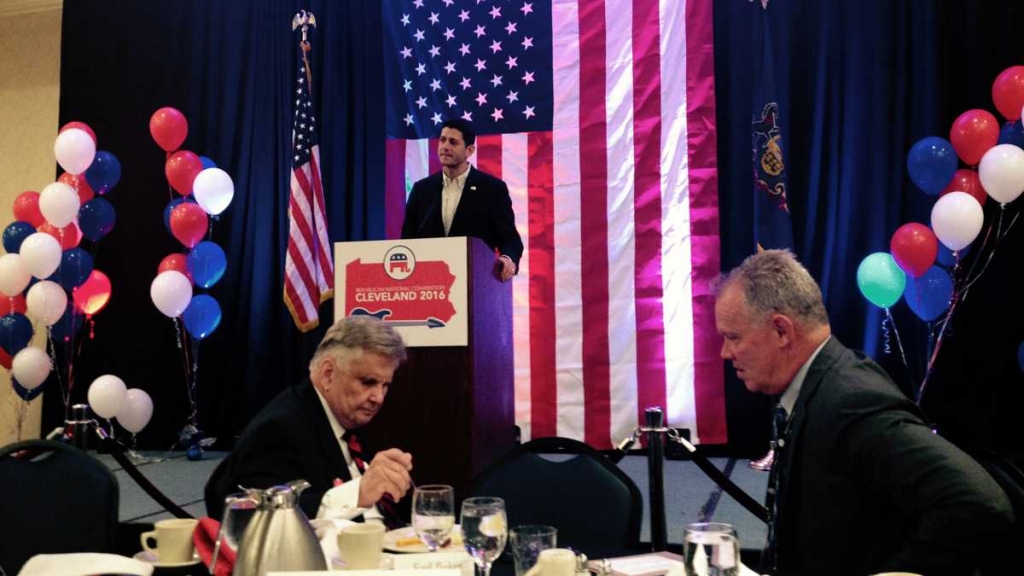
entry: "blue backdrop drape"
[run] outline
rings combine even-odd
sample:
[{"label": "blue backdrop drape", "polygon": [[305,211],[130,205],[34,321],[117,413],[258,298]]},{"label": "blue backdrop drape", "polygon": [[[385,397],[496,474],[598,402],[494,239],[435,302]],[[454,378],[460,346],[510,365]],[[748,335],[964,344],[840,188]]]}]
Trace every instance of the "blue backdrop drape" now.
[{"label": "blue backdrop drape", "polygon": [[[181,357],[172,322],[158,314],[147,297],[159,260],[180,247],[160,225],[169,196],[162,170],[164,155],[148,136],[148,118],[159,106],[176,106],[190,118],[190,133],[184,147],[212,158],[235,178],[236,199],[213,228],[212,238],[228,252],[228,276],[210,292],[221,301],[225,321],[201,347],[199,384],[200,424],[212,435],[230,438],[277,390],[301,377],[321,330],[301,337],[282,305],[282,269],[286,239],[292,84],[297,63],[297,35],[290,33],[291,18],[300,8],[312,9],[320,23],[313,37],[314,98],[320,110],[322,153],[332,241],[383,237],[383,119],[379,5],[361,1],[205,1],[153,2],[75,0],[64,7],[60,121],[83,120],[97,130],[101,148],[116,153],[124,166],[123,180],[110,196],[119,216],[116,230],[98,246],[96,263],[115,284],[110,308],[96,318],[96,338],[85,342],[73,398],[83,400],[89,380],[102,373],[115,373],[151,392],[158,407],[144,439],[153,446],[169,445],[188,413]],[[950,123],[962,110],[992,107],[988,89],[999,71],[1022,60],[1019,43],[1022,9],[1016,2],[932,2],[772,0],[767,10],[774,43],[775,84],[779,95],[796,251],[821,284],[837,335],[846,345],[867,349],[908,389],[920,380],[927,329],[900,304],[893,311],[908,353],[909,369],[894,354],[885,354],[881,313],[862,300],[855,284],[855,268],[866,254],[888,248],[890,234],[905,221],[927,222],[931,203],[906,177],[905,156],[913,142],[929,134],[947,137]],[[1015,351],[1024,334],[1021,306],[1012,302],[1012,271],[1022,232],[1016,229],[964,305],[944,348],[925,406],[946,432],[974,442],[1007,443],[1013,407],[1022,401]],[[731,267],[753,251],[750,128],[754,67],[761,62],[759,1],[715,1],[715,49],[723,267]],[[766,447],[768,399],[748,394],[731,375],[726,384],[731,448],[755,455]],[[47,425],[61,419],[52,385],[48,393]]]}]

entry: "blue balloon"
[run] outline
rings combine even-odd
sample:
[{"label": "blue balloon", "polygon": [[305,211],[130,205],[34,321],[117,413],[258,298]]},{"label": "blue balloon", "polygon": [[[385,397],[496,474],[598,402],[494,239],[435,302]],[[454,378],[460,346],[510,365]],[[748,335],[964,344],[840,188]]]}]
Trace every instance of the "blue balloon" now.
[{"label": "blue balloon", "polygon": [[1024,126],[1019,118],[1017,121],[1008,122],[1001,128],[999,137],[998,144],[1012,144],[1024,149]]},{"label": "blue balloon", "polygon": [[203,156],[199,156],[203,169],[211,168],[216,167],[216,165],[213,160],[207,157]]},{"label": "blue balloon", "polygon": [[73,302],[69,302],[68,307],[63,315],[51,327],[51,338],[56,342],[68,342],[75,335],[79,332],[84,324],[84,315],[77,311]]},{"label": "blue balloon", "polygon": [[950,306],[954,285],[949,273],[939,266],[932,266],[923,274],[916,279],[907,274],[907,284],[904,291],[904,297],[913,312],[921,319],[925,321],[933,321],[942,315]]},{"label": "blue balloon", "polygon": [[[938,248],[939,248],[936,259],[937,263],[948,268],[954,266],[956,262],[956,258],[954,256],[952,251],[939,241]],[[969,255],[971,248],[970,244],[969,246],[963,248],[959,251],[961,259],[965,258],[968,253]]]},{"label": "blue balloon", "polygon": [[951,181],[957,168],[957,157],[950,142],[942,138],[933,136],[924,138],[913,145],[908,155],[907,162],[908,171],[913,182],[925,193],[934,196],[939,194]]},{"label": "blue balloon", "polygon": [[226,269],[226,257],[224,252],[216,243],[209,241],[203,241],[196,245],[189,253],[187,257],[187,264],[195,285],[208,289],[218,282],[223,276]]},{"label": "blue balloon", "polygon": [[93,162],[85,173],[85,177],[88,183],[96,193],[101,195],[105,194],[113,188],[118,182],[121,176],[121,166],[119,161],[112,153],[105,151],[97,151]]},{"label": "blue balloon", "polygon": [[13,358],[16,354],[27,346],[34,334],[32,323],[25,315],[18,312],[13,312],[0,318],[0,346]]},{"label": "blue balloon", "polygon": [[217,301],[206,293],[194,296],[183,314],[183,318],[185,326],[190,335],[199,340],[203,340],[217,329],[221,320],[221,310]]},{"label": "blue balloon", "polygon": [[69,292],[70,292],[85,282],[88,278],[93,270],[93,259],[91,255],[81,248],[75,248],[64,251],[60,265],[54,276],[56,281]]},{"label": "blue balloon", "polygon": [[94,242],[98,241],[105,237],[113,229],[116,219],[116,213],[111,203],[104,198],[96,197],[83,204],[79,212],[79,225],[84,237]]},{"label": "blue balloon", "polygon": [[169,202],[164,211],[163,218],[165,227],[169,233],[173,234],[170,228],[170,215],[174,208],[184,202],[197,203],[195,199],[191,196],[179,197],[175,198]]},{"label": "blue balloon", "polygon": [[43,392],[45,383],[31,390],[24,387],[12,376],[11,381],[14,392],[25,401],[28,402],[36,398]]},{"label": "blue balloon", "polygon": [[3,233],[2,243],[5,250],[9,253],[18,253],[21,245],[25,238],[37,231],[31,224],[21,221],[15,221],[8,225],[5,229]]}]

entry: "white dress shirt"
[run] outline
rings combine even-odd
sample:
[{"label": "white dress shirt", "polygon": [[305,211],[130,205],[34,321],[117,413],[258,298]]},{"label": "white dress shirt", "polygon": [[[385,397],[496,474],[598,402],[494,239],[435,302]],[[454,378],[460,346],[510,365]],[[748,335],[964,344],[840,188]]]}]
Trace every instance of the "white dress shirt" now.
[{"label": "white dress shirt", "polygon": [[346,461],[352,480],[330,489],[323,495],[316,518],[330,519],[351,519],[361,515],[368,521],[383,522],[383,517],[374,505],[368,508],[359,507],[358,502],[361,479],[361,474],[350,454],[347,443],[342,438],[346,431],[337,420],[320,391],[314,387],[328,420]]},{"label": "white dress shirt", "polygon": [[448,235],[454,218],[455,213],[458,207],[469,172],[473,169],[471,165],[463,173],[454,178],[449,178],[447,174],[442,171],[442,177],[443,183],[441,213],[445,234]]},{"label": "white dress shirt", "polygon": [[780,398],[779,403],[786,411],[787,415],[791,417],[801,388],[811,365],[823,348],[831,338],[831,335],[818,347],[800,368],[794,377],[792,381]]}]

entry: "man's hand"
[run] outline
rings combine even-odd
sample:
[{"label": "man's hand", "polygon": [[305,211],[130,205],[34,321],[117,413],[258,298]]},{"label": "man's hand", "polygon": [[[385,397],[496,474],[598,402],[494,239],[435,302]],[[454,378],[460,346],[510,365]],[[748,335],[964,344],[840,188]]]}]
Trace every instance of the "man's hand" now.
[{"label": "man's hand", "polygon": [[500,279],[504,282],[509,280],[516,274],[516,266],[509,256],[502,255],[498,259],[498,271]]},{"label": "man's hand", "polygon": [[364,509],[374,505],[386,494],[390,494],[395,501],[400,500],[409,490],[411,483],[412,455],[394,448],[377,453],[368,466],[360,482],[358,505]]}]

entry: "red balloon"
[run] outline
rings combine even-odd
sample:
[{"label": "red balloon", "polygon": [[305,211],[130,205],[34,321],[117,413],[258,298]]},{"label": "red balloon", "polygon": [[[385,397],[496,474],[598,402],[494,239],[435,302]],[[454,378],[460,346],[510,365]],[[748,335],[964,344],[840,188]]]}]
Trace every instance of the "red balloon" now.
[{"label": "red balloon", "polygon": [[159,146],[168,153],[178,149],[184,141],[188,132],[188,125],[185,116],[175,108],[169,107],[164,107],[157,110],[150,119],[150,133]]},{"label": "red balloon", "polygon": [[5,297],[0,294],[0,317],[5,316],[13,312],[17,312],[25,314],[27,309],[25,297],[22,293],[14,297]]},{"label": "red balloon", "polygon": [[183,150],[174,153],[167,160],[165,166],[165,174],[172,187],[181,195],[186,196],[192,193],[192,189],[195,179],[203,169],[202,163],[198,156],[192,152]]},{"label": "red balloon", "polygon": [[63,173],[58,179],[59,182],[69,185],[77,191],[80,199],[80,205],[84,204],[95,196],[95,193],[89,184],[84,174],[73,175],[68,173]]},{"label": "red balloon", "polygon": [[186,276],[190,282],[194,283],[193,279],[187,265],[187,254],[174,253],[165,257],[158,266],[158,274],[170,270],[178,271]]},{"label": "red balloon", "polygon": [[988,196],[980,180],[977,170],[968,168],[957,169],[954,175],[953,179],[947,187],[941,191],[940,196],[956,191],[966,192],[976,199],[983,206]]},{"label": "red balloon", "polygon": [[60,242],[62,250],[68,250],[78,246],[83,236],[81,231],[78,227],[77,223],[73,221],[62,229],[58,228],[47,222],[45,222],[37,228],[37,232],[44,232],[54,237]]},{"label": "red balloon", "polygon": [[208,217],[205,211],[197,204],[183,202],[173,209],[170,216],[170,226],[172,235],[188,248],[192,248],[202,240],[208,229]]},{"label": "red balloon", "polygon": [[1024,107],[1024,66],[1017,65],[1006,69],[995,80],[992,87],[993,102],[1000,113],[1009,121],[1015,121],[1021,117],[1022,107]]},{"label": "red balloon", "polygon": [[953,123],[950,134],[950,141],[959,157],[968,165],[977,165],[984,154],[998,142],[1000,126],[995,116],[985,110],[973,109],[963,113]]},{"label": "red balloon", "polygon": [[890,247],[893,258],[899,267],[905,272],[916,278],[925,273],[935,262],[938,251],[938,241],[932,230],[927,226],[917,223],[907,223],[896,230],[891,239]]},{"label": "red balloon", "polygon": [[10,355],[4,350],[0,347],[0,365],[9,370],[11,369],[12,365],[12,359]]},{"label": "red balloon", "polygon": [[88,316],[95,315],[107,305],[111,296],[111,284],[109,279],[103,272],[94,269],[86,281],[81,285],[73,290],[73,300],[77,309]]},{"label": "red balloon", "polygon": [[58,130],[60,134],[67,130],[74,129],[78,129],[82,130],[88,134],[94,142],[98,144],[96,135],[92,128],[86,124],[82,122],[77,121],[73,121],[66,124]]},{"label": "red balloon", "polygon": [[15,220],[27,222],[37,229],[46,222],[39,208],[39,203],[40,193],[32,191],[26,191],[17,196],[13,204],[13,213]]}]

